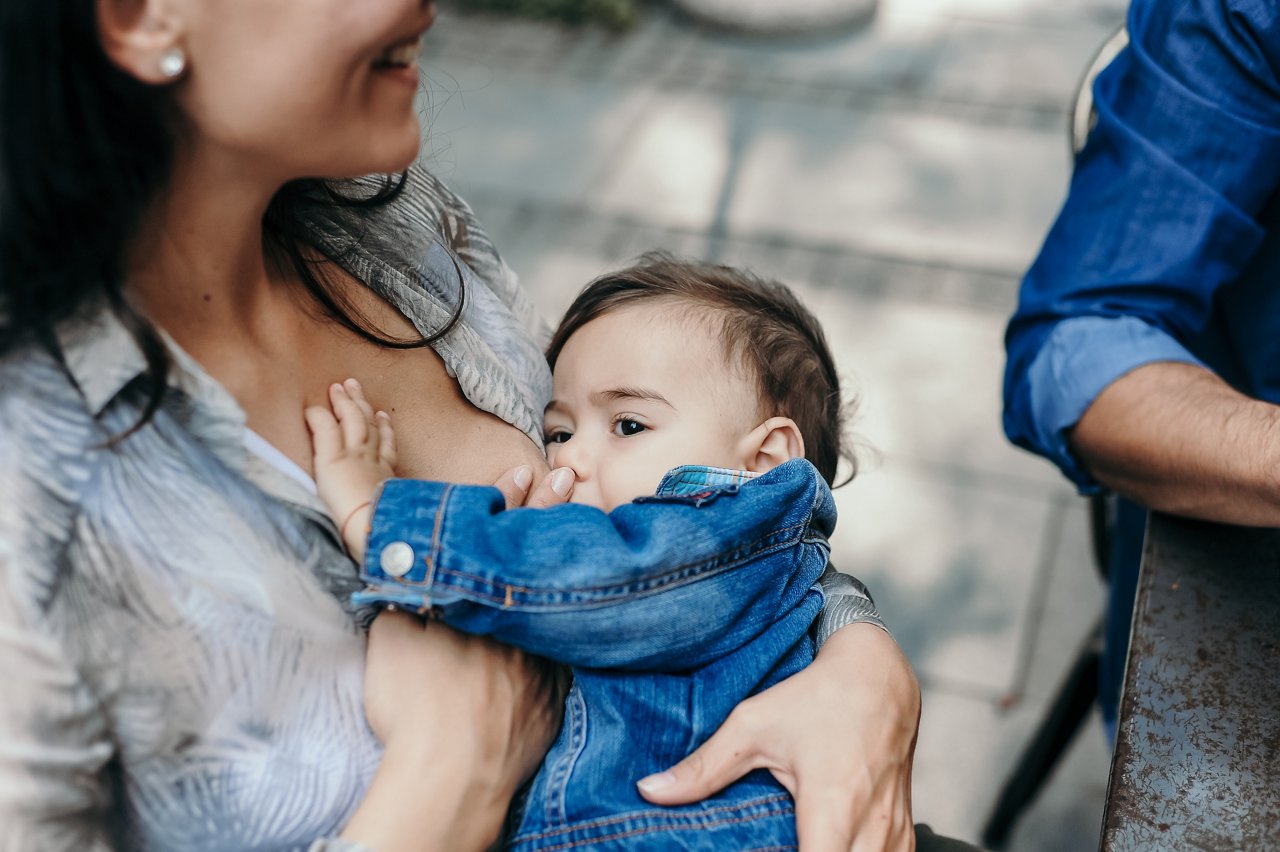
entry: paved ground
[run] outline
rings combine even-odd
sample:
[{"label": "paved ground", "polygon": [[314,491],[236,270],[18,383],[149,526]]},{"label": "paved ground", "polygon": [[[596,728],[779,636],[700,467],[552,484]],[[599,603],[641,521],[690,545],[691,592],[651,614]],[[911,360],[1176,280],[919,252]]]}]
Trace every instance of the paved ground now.
[{"label": "paved ground", "polygon": [[[432,168],[470,200],[547,315],[555,318],[579,287],[597,273],[654,246],[750,266],[794,284],[823,319],[844,374],[862,398],[858,430],[870,447],[863,475],[841,492],[836,564],[866,580],[923,680],[925,705],[915,773],[916,815],[942,832],[975,840],[1002,780],[1101,608],[1102,592],[1089,561],[1082,504],[1046,464],[1006,447],[999,430],[1000,335],[1018,283],[1061,199],[1069,168],[1065,127],[1068,100],[1092,52],[1122,20],[1123,0],[882,0],[874,22],[857,31],[778,41],[720,34],[657,4],[637,29],[623,36],[446,12],[426,42],[428,94],[423,106]],[[1015,848],[1034,850],[1096,849],[1109,757],[1097,724],[1086,730],[1015,837]]]}]

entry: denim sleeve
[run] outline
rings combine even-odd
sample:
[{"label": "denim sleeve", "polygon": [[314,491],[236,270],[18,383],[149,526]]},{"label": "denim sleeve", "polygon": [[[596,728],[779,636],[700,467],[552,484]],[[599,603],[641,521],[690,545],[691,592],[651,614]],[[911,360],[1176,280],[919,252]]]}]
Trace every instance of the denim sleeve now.
[{"label": "denim sleeve", "polygon": [[1212,320],[1215,295],[1222,286],[1236,279],[1258,250],[1263,234],[1258,217],[1280,183],[1280,25],[1274,3],[1213,0],[1134,0],[1129,15],[1130,46],[1097,78],[1093,91],[1098,121],[1077,161],[1066,202],[1022,285],[1018,308],[1007,329],[1004,428],[1011,440],[1054,461],[1083,491],[1097,487],[1068,449],[1066,434],[1105,386],[1138,366],[1157,361],[1197,362],[1194,343]]},{"label": "denim sleeve", "polygon": [[360,597],[425,609],[463,631],[484,634],[568,664],[590,667],[658,671],[699,667],[750,641],[811,593],[830,552],[825,538],[834,522],[834,506],[828,489],[807,462],[789,463],[744,485],[695,497],[650,498],[606,512],[573,504],[543,509],[505,510],[502,495],[494,488],[395,479],[385,485],[375,512],[364,573],[370,589]]}]

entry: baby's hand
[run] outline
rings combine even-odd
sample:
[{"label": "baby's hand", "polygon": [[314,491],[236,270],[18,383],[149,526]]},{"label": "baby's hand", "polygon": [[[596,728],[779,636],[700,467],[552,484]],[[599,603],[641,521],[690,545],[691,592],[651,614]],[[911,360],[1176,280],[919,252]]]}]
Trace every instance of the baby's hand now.
[{"label": "baby's hand", "polygon": [[319,495],[326,504],[338,524],[349,553],[358,561],[363,561],[372,510],[371,505],[375,490],[382,482],[394,476],[396,457],[394,434],[388,414],[381,411],[375,413],[365,397],[358,381],[352,377],[342,384],[330,385],[329,394],[332,411],[322,406],[309,406],[303,414],[312,436],[314,471]]}]

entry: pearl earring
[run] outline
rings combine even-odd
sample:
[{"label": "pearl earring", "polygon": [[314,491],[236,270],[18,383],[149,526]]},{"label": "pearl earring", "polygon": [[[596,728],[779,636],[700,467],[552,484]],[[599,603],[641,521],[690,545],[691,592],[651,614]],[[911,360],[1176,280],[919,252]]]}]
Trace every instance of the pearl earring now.
[{"label": "pearl earring", "polygon": [[159,70],[162,76],[171,80],[176,79],[185,71],[187,62],[185,54],[181,48],[174,47],[165,51],[161,56],[159,62]]}]

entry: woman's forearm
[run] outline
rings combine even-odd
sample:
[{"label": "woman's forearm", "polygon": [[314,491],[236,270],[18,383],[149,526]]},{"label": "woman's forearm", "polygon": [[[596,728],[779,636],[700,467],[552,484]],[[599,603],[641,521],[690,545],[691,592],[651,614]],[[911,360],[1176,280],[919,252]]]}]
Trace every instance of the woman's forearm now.
[{"label": "woman's forearm", "polygon": [[559,727],[563,696],[552,689],[540,664],[520,652],[477,637],[461,635],[439,623],[427,625],[402,613],[383,613],[372,624],[365,673],[365,709],[371,729],[384,745],[383,759],[368,793],[344,831],[342,837],[381,852],[400,850],[483,850],[496,841],[508,806],[517,789],[535,771]]},{"label": "woman's forearm", "polygon": [[1242,395],[1204,368],[1180,363],[1152,363],[1133,371],[1106,388],[1084,414],[1072,433],[1072,447],[1097,480],[1139,503],[1156,510],[1210,520],[1249,525],[1280,526],[1280,407]]},{"label": "woman's forearm", "polygon": [[429,755],[409,748],[388,748],[367,795],[342,833],[342,838],[380,852],[449,852],[453,850],[483,850],[489,848],[498,837],[513,790],[488,788],[472,779],[446,772],[440,754]]}]

